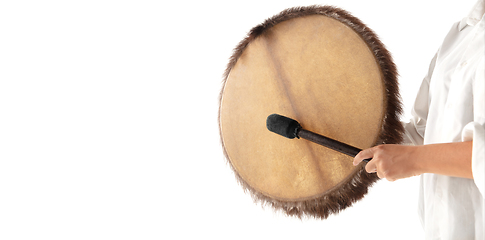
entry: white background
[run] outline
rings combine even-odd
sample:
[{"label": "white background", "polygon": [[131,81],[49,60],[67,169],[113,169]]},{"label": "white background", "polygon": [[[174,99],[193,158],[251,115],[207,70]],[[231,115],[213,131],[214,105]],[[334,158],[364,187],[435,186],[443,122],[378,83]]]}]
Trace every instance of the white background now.
[{"label": "white background", "polygon": [[283,239],[423,239],[417,211],[418,177],[390,183],[384,180],[375,185],[364,199],[341,213],[326,220],[294,219],[254,203],[235,181],[234,175],[222,155],[217,124],[218,95],[224,70],[233,49],[251,28],[285,8],[315,4],[332,5],[348,10],[376,32],[393,55],[400,73],[401,90],[407,117],[418,88],[432,58],[452,24],[466,15],[475,1],[412,0],[402,1],[375,0],[281,1],[100,1],[3,1],[0,5],[0,239]]}]

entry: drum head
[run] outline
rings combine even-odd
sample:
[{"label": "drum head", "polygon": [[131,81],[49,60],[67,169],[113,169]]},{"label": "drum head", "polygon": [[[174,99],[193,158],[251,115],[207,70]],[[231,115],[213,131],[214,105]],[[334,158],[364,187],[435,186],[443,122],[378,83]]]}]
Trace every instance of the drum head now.
[{"label": "drum head", "polygon": [[344,11],[332,7],[314,7],[294,8],[285,11],[253,29],[248,36],[236,49],[227,70],[221,95],[219,123],[222,142],[226,156],[241,183],[258,199],[267,202],[291,215],[306,214],[323,218],[348,206],[367,192],[367,187],[377,179],[375,175],[367,174],[362,166],[354,167],[352,163],[353,158],[305,140],[288,139],[266,130],[266,118],[271,114],[276,113],[295,119],[306,129],[362,149],[383,143],[396,143],[400,141],[401,126],[388,129],[398,121],[397,115],[400,110],[395,67],[388,53],[372,32],[359,21]]}]

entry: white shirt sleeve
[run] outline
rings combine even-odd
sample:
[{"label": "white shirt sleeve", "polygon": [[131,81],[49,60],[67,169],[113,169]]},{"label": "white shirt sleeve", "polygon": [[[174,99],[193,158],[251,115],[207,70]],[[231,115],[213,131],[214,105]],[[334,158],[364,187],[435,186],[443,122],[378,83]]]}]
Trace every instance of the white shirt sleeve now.
[{"label": "white shirt sleeve", "polygon": [[426,123],[428,115],[429,105],[429,90],[430,80],[432,76],[436,62],[437,57],[437,53],[432,60],[427,75],[422,82],[421,86],[419,90],[411,113],[412,117],[409,122],[403,122],[403,124],[405,131],[404,139],[403,143],[406,144],[419,145],[423,145],[424,140],[424,136],[426,128]]},{"label": "white shirt sleeve", "polygon": [[473,141],[472,160],[472,172],[475,183],[483,197],[485,193],[485,118],[485,63],[483,58],[482,58],[477,70],[473,84],[473,107],[474,121],[467,124],[462,132],[462,141]]}]

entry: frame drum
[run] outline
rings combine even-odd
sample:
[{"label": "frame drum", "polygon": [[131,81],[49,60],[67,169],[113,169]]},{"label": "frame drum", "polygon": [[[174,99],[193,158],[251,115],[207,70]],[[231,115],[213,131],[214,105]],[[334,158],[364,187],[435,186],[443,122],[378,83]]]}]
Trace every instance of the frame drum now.
[{"label": "frame drum", "polygon": [[240,183],[256,199],[288,214],[298,216],[307,215],[323,219],[349,206],[367,193],[367,188],[378,179],[376,175],[366,173],[362,164],[356,167],[352,165],[352,157],[307,141],[290,140],[266,130],[266,119],[270,114],[277,113],[297,120],[306,129],[362,149],[385,143],[400,143],[403,130],[398,117],[401,111],[396,68],[389,53],[374,33],[359,20],[342,9],[324,6],[311,6],[288,9],[252,29],[248,35],[236,48],[225,73],[220,101],[219,120],[220,133],[224,152]]}]

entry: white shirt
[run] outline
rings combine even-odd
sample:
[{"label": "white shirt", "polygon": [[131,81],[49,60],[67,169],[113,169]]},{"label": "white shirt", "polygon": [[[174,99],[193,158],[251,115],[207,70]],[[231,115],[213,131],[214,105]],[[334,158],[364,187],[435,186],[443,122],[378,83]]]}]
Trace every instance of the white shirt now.
[{"label": "white shirt", "polygon": [[460,22],[453,25],[437,54],[431,63],[428,75],[424,79],[421,86],[412,112],[413,116],[410,123],[405,124],[407,140],[416,145],[427,144],[466,141],[473,141],[472,164],[473,179],[466,179],[433,174],[423,174],[421,178],[420,189],[419,212],[425,232],[426,239],[448,239],[452,240],[461,239],[485,239],[484,211],[485,181],[485,73],[484,63],[485,47],[484,17],[485,7],[484,0],[480,0],[476,4],[470,14]]}]

